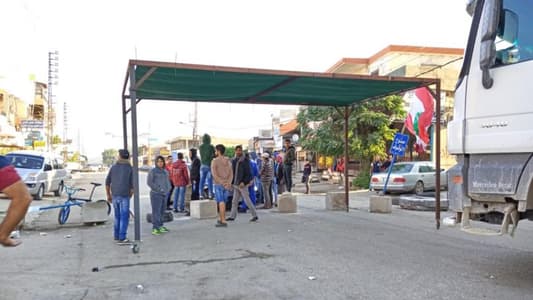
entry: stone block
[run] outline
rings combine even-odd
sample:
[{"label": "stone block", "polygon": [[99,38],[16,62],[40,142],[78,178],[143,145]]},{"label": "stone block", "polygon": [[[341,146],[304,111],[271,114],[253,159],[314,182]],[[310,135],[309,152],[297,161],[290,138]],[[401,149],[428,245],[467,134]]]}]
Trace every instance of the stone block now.
[{"label": "stone block", "polygon": [[328,192],[326,195],[325,202],[326,200],[325,206],[327,210],[346,210],[346,206],[345,193],[344,191],[331,191],[333,192]]},{"label": "stone block", "polygon": [[217,210],[217,206],[216,201],[210,200],[196,200],[190,202],[190,214],[192,218],[203,219],[216,218],[218,213]]},{"label": "stone block", "polygon": [[83,223],[98,223],[105,222],[109,219],[108,210],[109,207],[106,201],[99,201],[95,202],[88,202],[84,204],[81,208],[81,215]]},{"label": "stone block", "polygon": [[[403,209],[415,210],[426,211],[435,211],[436,207],[436,201],[434,197],[430,197],[418,196],[415,195],[411,196],[404,196],[400,197],[399,202],[399,206]],[[441,198],[440,207],[441,211],[445,211],[448,210],[449,204],[448,200]]]},{"label": "stone block", "polygon": [[278,211],[281,213],[296,213],[297,211],[297,203],[296,196],[291,193],[287,192],[280,195],[280,196],[278,200]]},{"label": "stone block", "polygon": [[369,210],[374,213],[391,213],[392,211],[392,197],[388,196],[383,196],[375,195],[370,197]]}]

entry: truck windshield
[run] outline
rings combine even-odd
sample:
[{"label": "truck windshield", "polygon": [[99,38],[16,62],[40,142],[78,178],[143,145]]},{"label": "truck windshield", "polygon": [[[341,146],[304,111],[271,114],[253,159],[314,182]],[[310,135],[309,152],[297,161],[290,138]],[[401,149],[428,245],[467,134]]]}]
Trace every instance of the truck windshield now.
[{"label": "truck windshield", "polygon": [[28,169],[41,169],[43,164],[44,160],[42,157],[27,155],[23,155],[7,154],[6,157],[15,168]]}]

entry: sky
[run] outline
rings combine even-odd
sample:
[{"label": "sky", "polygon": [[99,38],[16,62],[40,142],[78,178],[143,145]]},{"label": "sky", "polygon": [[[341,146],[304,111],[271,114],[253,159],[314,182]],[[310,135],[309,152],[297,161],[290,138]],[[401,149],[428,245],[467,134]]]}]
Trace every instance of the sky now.
[{"label": "sky", "polygon": [[[24,99],[31,99],[33,91],[29,77],[33,73],[38,81],[47,82],[48,51],[58,50],[59,54],[59,83],[55,90],[58,108],[62,110],[61,103],[66,102],[69,108],[68,136],[90,157],[98,157],[104,148],[121,146],[121,91],[129,59],[137,59],[200,64],[285,70],[323,72],[344,57],[367,58],[390,44],[422,46],[464,48],[471,20],[465,12],[465,0],[374,0],[370,1],[340,0],[317,1],[311,0],[228,1],[206,0],[182,1],[94,0],[90,1],[32,0],[0,1],[2,37],[4,43],[0,49],[0,88],[6,89]],[[257,135],[258,129],[271,127],[271,114],[276,115],[283,106],[240,104],[223,104],[199,103],[198,108],[198,133],[247,139]],[[138,133],[145,133],[138,143],[150,138],[152,144],[162,143],[174,136],[191,136],[193,104],[150,101],[142,101],[138,107]],[[59,119],[56,132],[63,133],[62,123]]]}]

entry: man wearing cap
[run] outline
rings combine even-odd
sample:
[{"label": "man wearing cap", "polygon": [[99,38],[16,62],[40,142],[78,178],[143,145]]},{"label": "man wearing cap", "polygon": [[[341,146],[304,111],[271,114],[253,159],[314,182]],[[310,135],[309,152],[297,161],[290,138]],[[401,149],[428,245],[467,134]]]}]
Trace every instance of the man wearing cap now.
[{"label": "man wearing cap", "polygon": [[129,221],[129,203],[130,199],[133,194],[133,182],[132,177],[133,171],[129,159],[129,153],[127,149],[121,149],[119,152],[119,158],[115,164],[110,169],[105,181],[106,187],[107,201],[113,205],[115,219],[114,222],[114,238],[117,244],[129,244],[130,242],[127,238],[127,232]]}]

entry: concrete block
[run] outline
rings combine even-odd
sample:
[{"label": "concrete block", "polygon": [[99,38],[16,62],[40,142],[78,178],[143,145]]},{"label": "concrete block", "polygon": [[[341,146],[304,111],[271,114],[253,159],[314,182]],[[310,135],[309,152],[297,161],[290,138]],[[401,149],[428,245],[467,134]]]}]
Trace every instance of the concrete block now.
[{"label": "concrete block", "polygon": [[108,219],[108,205],[106,201],[98,201],[96,202],[88,202],[84,204],[81,208],[82,223],[97,223],[106,222]]},{"label": "concrete block", "polygon": [[383,196],[375,195],[370,197],[370,201],[369,205],[370,209],[369,208],[370,212],[383,213],[391,213],[392,211],[392,197],[388,196]]},{"label": "concrete block", "polygon": [[345,193],[344,191],[331,191],[333,192],[328,192],[326,195],[325,201],[326,201],[325,205],[327,210],[346,210],[346,206]]},{"label": "concrete block", "polygon": [[215,218],[216,218],[218,213],[217,210],[217,206],[216,201],[210,200],[196,200],[190,202],[190,214],[192,218],[202,219]]},{"label": "concrete block", "polygon": [[287,192],[280,195],[280,196],[278,200],[278,211],[281,213],[296,213],[297,211],[297,203],[296,196],[291,193]]},{"label": "concrete block", "polygon": [[[418,196],[415,195],[411,196],[404,196],[400,197],[399,202],[399,206],[403,209],[415,210],[426,211],[435,211],[436,207],[436,201],[434,197],[430,197]],[[441,211],[445,211],[448,210],[449,204],[448,200],[441,197],[440,206]]]}]

